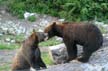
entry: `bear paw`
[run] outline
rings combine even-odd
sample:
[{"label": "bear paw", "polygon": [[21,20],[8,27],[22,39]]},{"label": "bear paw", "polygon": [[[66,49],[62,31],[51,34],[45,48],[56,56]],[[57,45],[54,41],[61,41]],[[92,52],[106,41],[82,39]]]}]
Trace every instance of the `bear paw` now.
[{"label": "bear paw", "polygon": [[81,58],[77,58],[77,60],[84,63],[88,62],[88,59],[87,59],[83,57],[79,57]]}]

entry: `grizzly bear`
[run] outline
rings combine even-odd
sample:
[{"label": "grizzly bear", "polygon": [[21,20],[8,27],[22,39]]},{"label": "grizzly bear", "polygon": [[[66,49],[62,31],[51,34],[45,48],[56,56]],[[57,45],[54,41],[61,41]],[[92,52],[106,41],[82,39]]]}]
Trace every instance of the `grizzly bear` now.
[{"label": "grizzly bear", "polygon": [[[79,22],[81,23],[73,22],[65,22],[61,23],[53,22],[53,23],[49,25],[45,28],[44,32],[48,34],[48,38],[50,38],[54,36],[57,36],[63,38],[63,42],[65,43],[67,49],[68,55],[68,57],[65,62],[68,62],[74,59],[76,59],[81,62],[88,62],[89,59],[93,52],[94,52],[99,49],[102,45],[103,41],[103,37],[102,34],[98,28],[94,25],[90,23],[85,23]],[[81,57],[77,57],[77,47],[76,45],[78,44],[83,46],[83,53]]]},{"label": "grizzly bear", "polygon": [[38,45],[39,42],[43,41],[43,40],[45,37],[44,33],[39,33],[38,31],[38,33],[34,31],[33,32],[26,40],[24,40],[21,47],[18,51],[13,60],[12,67],[12,71],[30,71],[30,67],[32,67],[37,70],[41,69],[46,68],[46,66],[41,57],[41,53],[39,48]]}]

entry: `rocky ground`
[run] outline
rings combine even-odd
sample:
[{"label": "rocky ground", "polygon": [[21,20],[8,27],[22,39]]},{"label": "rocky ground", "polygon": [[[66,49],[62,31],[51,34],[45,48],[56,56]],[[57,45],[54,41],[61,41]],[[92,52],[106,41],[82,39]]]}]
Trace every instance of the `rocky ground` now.
[{"label": "rocky ground", "polygon": [[[102,47],[97,51],[94,53],[93,54],[90,59],[88,63],[82,63],[75,60],[74,60],[69,63],[63,64],[53,65],[48,67],[48,69],[44,70],[40,70],[43,71],[108,71],[108,66],[107,68],[108,64],[108,35],[104,36],[104,42],[103,47]],[[17,50],[0,50],[0,66],[2,66],[4,64],[8,64],[9,63],[10,64],[9,68],[11,65],[12,59]],[[41,51],[43,51],[47,52],[47,49],[41,49]]]},{"label": "rocky ground", "polygon": [[1,8],[0,6],[0,42],[5,42],[6,39],[6,42],[14,42],[17,40],[15,39],[11,39],[11,38],[6,36],[3,40],[2,37],[6,35],[12,36],[11,35],[14,37],[22,34],[26,37],[28,36],[33,29],[36,29],[36,31],[39,31],[44,29],[45,27],[49,22],[59,20],[57,18],[45,15],[42,15],[36,14],[36,21],[32,22],[29,21],[25,19],[19,19],[14,16],[14,17],[5,10],[5,8]]},{"label": "rocky ground", "polygon": [[[0,8],[0,37],[6,35],[13,35],[15,36],[21,34],[28,35],[30,31],[34,28],[37,30],[38,30],[42,29],[42,31],[47,24],[48,23],[52,21],[56,21],[59,19],[50,16],[44,15],[39,15],[37,16],[37,20],[34,22],[30,22],[26,20],[22,20],[18,19],[15,17],[13,17],[2,8]],[[96,52],[92,55],[89,62],[87,63],[82,63],[75,61],[71,61],[70,63],[62,64],[54,65],[47,68],[49,69],[43,70],[41,71],[108,71],[108,66],[107,68],[108,64],[108,34],[105,34],[104,37],[104,43],[103,47]],[[16,50],[0,50],[0,66],[5,66],[3,65],[10,64],[11,66],[12,59],[13,57],[16,52]],[[98,24],[99,28],[100,26],[106,29],[106,32],[108,32],[108,25],[104,25],[103,27],[103,23],[97,22],[95,23]],[[0,42],[1,44],[1,39],[3,38],[0,38]],[[45,50],[47,49],[43,49],[41,50]],[[4,38],[7,39],[7,38],[8,37]],[[9,68],[10,70],[10,65]]]},{"label": "rocky ground", "polygon": [[[17,49],[13,50],[0,50],[0,68],[3,70],[0,70],[1,71],[6,71],[6,70],[10,71],[12,62],[12,60],[14,56],[17,51]],[[44,47],[40,48],[41,52],[48,52],[47,48],[42,48]],[[3,66],[4,66],[4,67],[3,68]],[[6,69],[7,68],[9,69]]]},{"label": "rocky ground", "polygon": [[[5,8],[2,8],[0,5],[0,44],[5,44],[3,43],[9,44],[7,43],[12,44],[14,44],[16,41],[16,39],[10,39],[16,37],[16,36],[20,36],[22,34],[26,37],[29,35],[33,28],[37,30],[37,31],[45,29],[42,27],[46,27],[44,26],[46,25],[50,22],[58,19],[50,16],[44,15],[39,15],[39,13],[35,22],[31,22],[27,20],[17,19],[19,18],[14,17],[5,10]],[[17,50],[0,50],[0,69],[2,69],[2,71],[10,70],[11,62],[12,64],[12,59]],[[44,49],[42,49],[46,52],[48,50]],[[9,69],[6,69],[7,68]]]},{"label": "rocky ground", "polygon": [[40,70],[43,71],[108,71],[108,36],[106,36],[108,35],[104,36],[104,41],[103,48],[102,46],[99,50],[92,54],[91,58],[90,58],[89,62],[85,63],[77,62],[79,61],[74,60],[69,63],[64,64],[60,64],[52,66],[45,70]]}]

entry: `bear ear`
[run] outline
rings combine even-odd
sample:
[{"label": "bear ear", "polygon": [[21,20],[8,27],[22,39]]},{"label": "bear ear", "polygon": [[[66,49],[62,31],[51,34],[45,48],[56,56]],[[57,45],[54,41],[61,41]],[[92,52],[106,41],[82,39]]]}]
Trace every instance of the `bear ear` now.
[{"label": "bear ear", "polygon": [[51,25],[55,26],[56,24],[56,22],[52,22],[54,23]]},{"label": "bear ear", "polygon": [[35,33],[36,33],[35,29],[34,28],[32,32]]},{"label": "bear ear", "polygon": [[34,28],[31,35],[32,38],[35,38],[36,36],[36,32]]}]

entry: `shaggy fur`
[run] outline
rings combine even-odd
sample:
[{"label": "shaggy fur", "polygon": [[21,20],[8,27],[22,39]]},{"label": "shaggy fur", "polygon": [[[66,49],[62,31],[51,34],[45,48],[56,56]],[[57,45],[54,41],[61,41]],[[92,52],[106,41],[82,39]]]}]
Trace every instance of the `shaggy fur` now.
[{"label": "shaggy fur", "polygon": [[[65,61],[68,62],[76,58],[80,61],[83,62],[87,62],[92,54],[94,52],[99,49],[102,45],[103,41],[103,37],[102,34],[98,28],[94,25],[89,23],[84,23],[86,24],[82,23],[78,23],[72,22],[74,23],[70,22],[65,22],[58,24],[55,22],[53,22],[53,23],[47,26],[44,31],[46,33],[48,33],[48,37],[50,38],[54,36],[62,37],[65,44],[67,48],[68,56],[67,60]],[[77,57],[77,47],[76,45],[78,44],[83,46],[83,53],[81,57]]]}]

